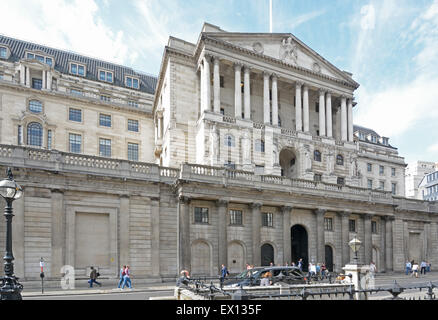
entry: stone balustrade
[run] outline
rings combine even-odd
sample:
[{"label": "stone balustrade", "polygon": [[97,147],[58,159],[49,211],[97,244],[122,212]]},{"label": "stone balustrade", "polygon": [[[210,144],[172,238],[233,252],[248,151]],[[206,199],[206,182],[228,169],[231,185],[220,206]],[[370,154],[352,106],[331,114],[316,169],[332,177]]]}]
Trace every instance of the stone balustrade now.
[{"label": "stone balustrade", "polygon": [[393,196],[391,192],[350,186],[340,185],[301,179],[292,179],[280,176],[270,175],[258,175],[248,171],[227,169],[228,168],[186,163],[181,165],[180,169],[175,168],[161,167],[155,164],[69,153],[52,150],[21,146],[0,145],[0,165],[60,172],[73,172],[81,174],[90,174],[130,179],[139,179],[157,182],[173,183],[178,179],[200,182],[251,187],[261,189],[299,193],[304,193],[338,198],[341,194],[355,200],[369,201],[386,204],[393,204],[405,209],[418,210],[433,212],[438,211],[438,204]]}]

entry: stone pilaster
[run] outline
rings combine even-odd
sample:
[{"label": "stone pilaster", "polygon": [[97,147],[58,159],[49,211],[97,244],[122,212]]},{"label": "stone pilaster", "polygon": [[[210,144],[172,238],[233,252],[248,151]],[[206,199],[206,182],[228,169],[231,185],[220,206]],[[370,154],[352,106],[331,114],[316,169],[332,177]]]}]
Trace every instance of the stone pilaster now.
[{"label": "stone pilaster", "polygon": [[386,231],[385,238],[385,249],[384,247],[386,259],[385,261],[386,265],[386,272],[393,271],[393,225],[394,217],[392,216],[385,216],[385,227]]},{"label": "stone pilaster", "polygon": [[333,136],[332,131],[332,105],[331,101],[332,101],[330,92],[327,92],[326,97],[326,131],[327,137],[331,137]]},{"label": "stone pilaster", "polygon": [[[13,214],[14,214],[12,226],[13,243],[12,245],[13,249],[14,263],[14,273],[17,277],[21,278],[25,278],[25,267],[24,263],[25,259],[25,229],[24,231],[25,221],[24,219],[25,215],[25,199],[26,193],[23,186],[23,197],[13,202]],[[4,220],[3,221],[0,223],[4,223]]]},{"label": "stone pilaster", "polygon": [[236,63],[235,65],[234,63],[235,79],[235,107],[235,118],[242,118],[242,102],[241,81],[241,73],[242,65],[238,63]]},{"label": "stone pilaster", "polygon": [[210,69],[210,65],[211,57],[207,55],[203,58],[204,68],[205,81],[204,85],[205,95],[204,97],[205,101],[205,110],[210,111],[211,111],[211,90]]},{"label": "stone pilaster", "polygon": [[227,216],[228,201],[226,201],[221,199],[216,202],[218,217],[218,256],[217,267],[219,271],[222,264],[228,265],[228,253],[227,248],[228,250],[227,229]]},{"label": "stone pilaster", "polygon": [[130,219],[130,199],[128,195],[122,195],[120,198],[119,221],[119,233],[120,231],[119,238],[119,265],[123,265],[130,264],[129,247],[130,249],[130,239],[129,235],[130,235],[129,229]]},{"label": "stone pilaster", "polygon": [[277,77],[274,73],[272,76],[272,125],[274,126],[278,126],[278,92],[277,81]]},{"label": "stone pilaster", "polygon": [[260,235],[261,221],[261,208],[262,204],[260,203],[254,203],[249,206],[252,210],[252,226],[251,230],[252,234],[252,247],[253,259],[253,263],[256,267],[261,265],[261,239]]},{"label": "stone pilaster", "polygon": [[244,117],[247,121],[251,119],[251,110],[250,105],[251,107],[250,94],[250,67],[246,66],[244,66]]},{"label": "stone pilaster", "polygon": [[352,107],[353,109],[352,102],[352,98],[348,99],[347,116],[348,126],[347,124],[348,134],[348,140],[349,142],[353,142],[353,112]]},{"label": "stone pilaster", "polygon": [[350,248],[348,244],[351,239],[349,239],[349,219],[351,212],[347,211],[342,211],[344,212],[339,212],[339,213],[341,217],[341,246],[342,262],[343,266],[344,266],[349,263],[350,263]]},{"label": "stone pilaster", "polygon": [[380,265],[377,266],[378,270],[378,272],[386,272],[386,235],[385,218],[381,216],[380,218],[378,231],[380,231],[380,246],[379,244],[380,250],[379,252],[380,256]]},{"label": "stone pilaster", "polygon": [[51,263],[51,272],[50,276],[57,278],[61,276],[60,272],[61,268],[64,264],[65,233],[64,227],[65,223],[64,196],[63,191],[56,189],[51,190],[51,207],[52,205],[51,212],[52,210],[51,247],[52,252],[51,255],[52,260]]},{"label": "stone pilaster", "polygon": [[365,259],[363,263],[369,265],[372,259],[372,230],[371,223],[372,215],[370,214],[366,214],[363,216],[364,224],[364,257]]},{"label": "stone pilaster", "polygon": [[323,209],[318,209],[314,211],[316,219],[316,234],[315,238],[317,242],[317,261],[314,262],[316,263],[321,263],[325,261],[325,243],[324,222],[324,216],[327,210]]},{"label": "stone pilaster", "polygon": [[346,98],[345,96],[341,96],[341,140],[343,141],[347,141],[347,111]]},{"label": "stone pilaster", "polygon": [[179,201],[179,226],[178,235],[179,243],[178,258],[180,269],[185,269],[190,271],[191,267],[191,258],[190,235],[190,198],[182,196],[180,196]]},{"label": "stone pilaster", "polygon": [[266,72],[263,72],[264,89],[263,92],[263,122],[266,124],[270,124],[270,110],[269,91],[269,80],[270,74]]},{"label": "stone pilaster", "polygon": [[151,198],[150,207],[151,205],[151,269],[153,277],[160,277],[160,203],[159,198]]},{"label": "stone pilaster", "polygon": [[310,128],[309,127],[309,102],[308,87],[305,83],[303,86],[303,126],[304,132],[309,132]]},{"label": "stone pilaster", "polygon": [[283,263],[287,263],[285,262],[291,263],[292,258],[291,255],[291,219],[292,207],[287,206],[283,206],[285,207],[282,207],[283,229]]},{"label": "stone pilaster", "polygon": [[321,89],[320,91],[319,89],[319,136],[324,136],[326,135],[325,120],[326,122],[325,115],[325,91]]},{"label": "stone pilaster", "polygon": [[301,88],[303,84],[302,82],[296,82],[295,91],[295,106],[296,110],[295,114],[296,124],[296,131],[298,132],[302,131],[302,111]]},{"label": "stone pilaster", "polygon": [[214,57],[213,64],[214,64],[213,69],[213,83],[214,89],[213,87],[214,101],[214,105],[213,109],[215,113],[220,113],[220,60],[218,57]]}]

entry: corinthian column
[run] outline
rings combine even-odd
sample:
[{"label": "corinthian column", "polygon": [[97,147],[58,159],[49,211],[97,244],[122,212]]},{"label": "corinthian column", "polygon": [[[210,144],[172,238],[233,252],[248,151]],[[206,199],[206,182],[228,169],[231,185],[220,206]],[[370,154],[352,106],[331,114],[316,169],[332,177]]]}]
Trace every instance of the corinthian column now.
[{"label": "corinthian column", "polygon": [[250,120],[251,115],[250,102],[250,67],[246,66],[244,68],[244,117],[246,120]]},{"label": "corinthian column", "polygon": [[352,111],[353,113],[352,106],[352,98],[348,99],[348,116],[347,114],[348,121],[348,141],[353,142],[353,116]]},{"label": "corinthian column", "polygon": [[242,116],[242,105],[241,84],[241,71],[242,65],[237,63],[234,65],[235,75],[235,117],[237,118],[241,118]]},{"label": "corinthian column", "polygon": [[326,135],[325,124],[325,101],[324,97],[325,95],[325,91],[321,90],[319,90],[319,134],[320,136],[324,136]]},{"label": "corinthian column", "polygon": [[210,56],[206,56],[203,58],[204,66],[204,71],[205,79],[204,77],[205,83],[204,82],[205,97],[204,95],[205,103],[205,110],[210,111],[211,111],[211,88],[210,81],[211,83],[210,76],[210,60],[211,60]]},{"label": "corinthian column", "polygon": [[277,77],[274,73],[272,76],[272,125],[274,126],[278,126],[278,94],[277,81]]},{"label": "corinthian column", "polygon": [[301,82],[296,82],[296,89],[295,100],[296,114],[295,119],[296,117],[296,131],[302,131],[302,113],[301,94],[301,86],[304,84]]},{"label": "corinthian column", "polygon": [[326,97],[326,122],[327,128],[326,126],[327,132],[327,137],[332,137],[332,110],[331,97],[331,93],[329,92],[327,92]]},{"label": "corinthian column", "polygon": [[218,57],[214,57],[214,72],[213,76],[214,88],[214,112],[216,113],[220,113],[220,65],[220,61]]},{"label": "corinthian column", "polygon": [[347,113],[346,98],[345,96],[341,96],[341,140],[343,141],[347,141]]},{"label": "corinthian column", "polygon": [[308,87],[309,86],[305,85],[303,87],[303,116],[304,132],[309,132],[309,102],[308,91]]},{"label": "corinthian column", "polygon": [[269,92],[269,77],[270,77],[269,73],[265,72],[263,72],[264,85],[263,98],[263,107],[264,113],[263,111],[264,117],[263,117],[265,125],[266,124],[270,124],[270,111]]}]

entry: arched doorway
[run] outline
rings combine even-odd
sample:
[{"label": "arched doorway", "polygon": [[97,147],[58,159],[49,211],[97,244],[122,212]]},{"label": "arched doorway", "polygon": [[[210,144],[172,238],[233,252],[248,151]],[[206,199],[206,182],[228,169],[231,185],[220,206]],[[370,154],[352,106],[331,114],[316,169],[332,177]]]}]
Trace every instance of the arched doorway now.
[{"label": "arched doorway", "polygon": [[245,250],[243,246],[240,242],[234,241],[228,244],[228,265],[227,267],[230,273],[238,273],[242,272],[243,269],[244,271],[245,259],[244,261],[245,254]]},{"label": "arched doorway", "polygon": [[291,149],[287,148],[286,148],[281,151],[279,156],[281,169],[282,176],[284,176],[288,178],[297,178],[298,176],[298,163],[297,158],[295,154]]},{"label": "arched doorway", "polygon": [[263,244],[261,248],[261,266],[269,266],[271,262],[275,264],[274,257],[274,249],[271,244],[265,243],[267,244]]},{"label": "arched doorway", "polygon": [[291,229],[291,253],[292,261],[297,263],[300,258],[303,259],[303,270],[308,272],[308,237],[306,229],[300,225],[294,225]]},{"label": "arched doorway", "polygon": [[325,245],[325,264],[328,271],[333,272],[333,250],[331,246],[329,245]]},{"label": "arched doorway", "polygon": [[211,253],[210,246],[205,242],[200,240],[192,243],[191,254],[191,274],[199,276],[209,276],[211,272]]}]

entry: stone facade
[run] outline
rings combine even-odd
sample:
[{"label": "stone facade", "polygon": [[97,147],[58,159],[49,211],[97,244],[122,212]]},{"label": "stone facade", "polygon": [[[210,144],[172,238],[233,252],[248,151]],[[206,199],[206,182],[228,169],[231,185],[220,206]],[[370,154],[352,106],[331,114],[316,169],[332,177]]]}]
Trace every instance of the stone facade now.
[{"label": "stone facade", "polygon": [[[0,107],[2,111],[0,143],[0,165],[13,167],[15,178],[24,189],[24,197],[14,203],[14,251],[17,276],[27,279],[38,279],[40,256],[45,259],[47,277],[58,278],[64,265],[74,266],[77,276],[84,276],[91,265],[98,266],[101,274],[116,277],[121,264],[129,264],[135,277],[155,279],[173,279],[183,267],[198,275],[217,275],[221,264],[226,263],[232,272],[240,272],[247,263],[258,265],[270,262],[281,264],[303,258],[308,262],[325,262],[338,272],[351,259],[348,241],[355,235],[364,243],[358,255],[362,263],[376,262],[379,271],[401,271],[407,259],[425,259],[438,264],[438,206],[434,203],[404,198],[404,160],[393,147],[363,141],[354,135],[352,113],[355,104],[353,95],[358,86],[350,73],[339,70],[291,34],[247,34],[227,32],[205,23],[197,45],[171,37],[164,53],[160,73],[152,93],[145,89],[149,80],[126,70],[119,74],[118,66],[100,62],[94,68],[84,62],[88,71],[84,77],[72,74],[71,61],[89,61],[84,58],[68,59],[70,69],[62,69],[62,54],[40,46],[39,55],[53,58],[51,64],[27,57],[25,50],[18,51],[11,40],[0,45],[9,48],[10,57],[0,61]],[[111,140],[111,153],[102,155],[99,138]],[[127,77],[137,77],[141,84],[137,90],[127,87]],[[70,134],[81,135],[80,149],[72,149]],[[115,76],[111,83],[99,79],[102,68]],[[367,187],[368,179],[385,181],[385,188]],[[69,108],[81,110],[81,121],[71,121]],[[133,160],[127,143],[138,145],[138,157]],[[44,81],[41,88],[31,86],[30,79],[38,79],[40,73]],[[110,126],[101,125],[100,114],[110,115]],[[128,120],[137,120],[139,131],[128,129]],[[374,168],[385,167],[383,173],[366,171],[369,162]],[[41,124],[42,135],[37,134],[31,123]],[[4,238],[4,225],[0,231],[0,245]],[[397,183],[397,190],[391,190],[391,183]],[[73,88],[83,93],[79,97]]]}]

